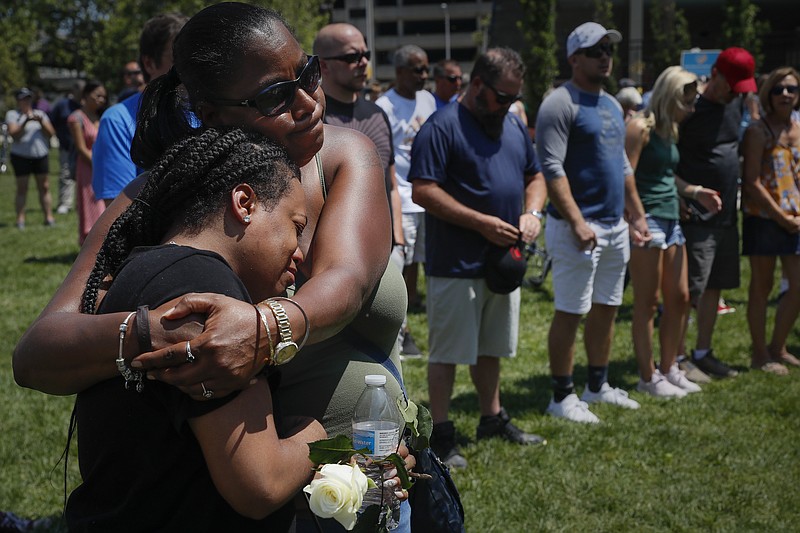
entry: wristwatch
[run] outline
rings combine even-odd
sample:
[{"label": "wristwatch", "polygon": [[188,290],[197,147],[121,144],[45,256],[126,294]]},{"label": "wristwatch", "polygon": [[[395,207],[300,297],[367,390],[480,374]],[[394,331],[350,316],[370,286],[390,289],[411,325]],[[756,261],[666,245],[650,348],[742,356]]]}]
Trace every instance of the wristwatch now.
[{"label": "wristwatch", "polygon": [[268,300],[267,302],[276,318],[280,339],[275,349],[275,353],[273,361],[274,365],[279,365],[287,363],[292,360],[297,353],[299,349],[298,345],[293,341],[291,327],[287,313],[281,303],[273,300]]},{"label": "wristwatch", "polygon": [[534,209],[530,209],[532,210],[527,211],[527,213],[532,215],[541,221],[542,220],[544,215],[541,211]]}]

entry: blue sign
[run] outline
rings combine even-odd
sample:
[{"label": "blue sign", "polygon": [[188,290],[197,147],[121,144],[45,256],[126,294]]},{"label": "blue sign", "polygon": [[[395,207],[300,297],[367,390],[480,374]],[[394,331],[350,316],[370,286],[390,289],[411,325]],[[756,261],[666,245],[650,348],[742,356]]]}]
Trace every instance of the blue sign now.
[{"label": "blue sign", "polygon": [[688,71],[693,73],[698,76],[710,76],[712,67],[721,51],[719,50],[698,50],[681,51],[681,66]]}]

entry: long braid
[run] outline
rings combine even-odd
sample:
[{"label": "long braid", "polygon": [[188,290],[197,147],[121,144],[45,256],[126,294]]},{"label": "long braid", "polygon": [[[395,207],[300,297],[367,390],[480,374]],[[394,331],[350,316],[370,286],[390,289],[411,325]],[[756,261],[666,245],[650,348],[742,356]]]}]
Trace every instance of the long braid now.
[{"label": "long braid", "polygon": [[299,179],[299,169],[288,158],[284,150],[261,136],[236,129],[224,130],[208,129],[200,136],[184,138],[171,147],[153,166],[147,181],[138,196],[111,226],[97,257],[82,298],[81,311],[85,313],[95,313],[98,294],[103,283],[113,276],[135,247],[160,244],[165,233],[173,226],[194,233],[200,231],[209,217],[224,208],[227,193],[239,183],[248,183],[255,190],[260,202],[270,210],[288,191],[290,178]]}]

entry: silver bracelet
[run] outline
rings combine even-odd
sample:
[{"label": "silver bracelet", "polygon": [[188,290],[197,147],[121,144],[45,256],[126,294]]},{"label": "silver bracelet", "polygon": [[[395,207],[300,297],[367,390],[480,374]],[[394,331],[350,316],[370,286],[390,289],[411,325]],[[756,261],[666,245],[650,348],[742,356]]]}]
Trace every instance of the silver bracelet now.
[{"label": "silver bracelet", "polygon": [[310,322],[306,313],[302,307],[298,303],[292,299],[285,297],[281,297],[279,296],[270,298],[267,300],[281,300],[286,301],[292,304],[299,309],[304,319],[305,324],[305,328],[304,335],[302,339],[298,344],[298,350],[302,348],[305,344],[310,334]]},{"label": "silver bracelet", "polygon": [[253,304],[266,330],[267,337],[268,341],[269,351],[269,357],[266,362],[267,366],[273,363],[275,352],[275,348],[273,344],[272,337],[270,329],[266,316],[262,310],[257,304]]},{"label": "silver bracelet", "polygon": [[134,382],[136,391],[141,393],[143,389],[143,373],[140,371],[132,371],[126,364],[123,355],[123,347],[124,341],[128,327],[129,320],[137,313],[135,311],[128,314],[119,327],[119,344],[118,357],[116,360],[117,369],[125,380],[125,390],[129,389],[130,383]]}]

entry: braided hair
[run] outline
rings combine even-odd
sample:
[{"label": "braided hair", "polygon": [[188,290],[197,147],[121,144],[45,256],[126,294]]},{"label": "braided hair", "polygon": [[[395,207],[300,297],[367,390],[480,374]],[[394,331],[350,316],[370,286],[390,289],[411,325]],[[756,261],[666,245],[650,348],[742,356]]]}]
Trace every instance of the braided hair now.
[{"label": "braided hair", "polygon": [[134,247],[160,244],[166,232],[174,226],[190,234],[197,234],[204,228],[209,218],[224,209],[230,192],[237,184],[248,183],[256,193],[260,204],[269,212],[287,194],[292,179],[299,179],[299,168],[288,157],[284,149],[260,135],[236,129],[207,129],[201,134],[184,138],[173,145],[153,166],[141,191],[131,204],[113,223],[99,251],[82,297],[81,313],[95,313],[99,289],[110,281]]}]

